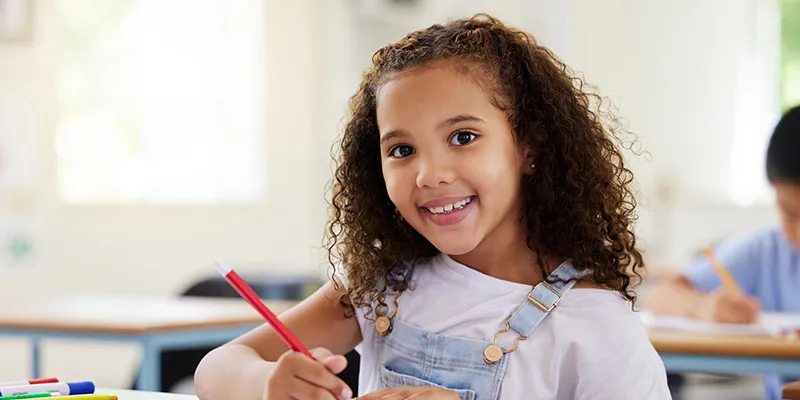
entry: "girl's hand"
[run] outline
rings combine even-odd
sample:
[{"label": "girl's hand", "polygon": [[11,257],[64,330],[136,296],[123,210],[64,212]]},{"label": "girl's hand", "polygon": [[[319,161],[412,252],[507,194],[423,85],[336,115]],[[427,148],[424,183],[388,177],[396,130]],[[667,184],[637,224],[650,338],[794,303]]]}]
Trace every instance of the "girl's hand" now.
[{"label": "girl's hand", "polygon": [[303,354],[291,351],[286,352],[278,359],[277,364],[267,383],[264,400],[343,400],[352,398],[352,392],[348,386],[335,375],[341,372],[347,366],[347,361],[343,355],[333,355],[329,350],[322,348],[317,348],[310,351],[315,360],[309,358]]},{"label": "girl's hand", "polygon": [[387,388],[376,391],[360,397],[357,399],[372,400],[401,400],[405,399],[422,400],[459,400],[459,396],[455,392],[438,387],[395,387],[393,388]]}]

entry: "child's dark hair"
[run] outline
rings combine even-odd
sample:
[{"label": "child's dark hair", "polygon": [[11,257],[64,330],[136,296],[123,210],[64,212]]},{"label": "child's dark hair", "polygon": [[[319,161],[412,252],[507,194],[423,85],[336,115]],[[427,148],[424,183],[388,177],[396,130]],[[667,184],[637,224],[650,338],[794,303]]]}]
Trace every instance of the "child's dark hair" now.
[{"label": "child's dark hair", "polygon": [[800,184],[800,106],[796,106],[785,113],[776,127],[771,137],[767,151],[766,162],[766,167],[767,177],[770,183],[783,182]]},{"label": "child's dark hair", "polygon": [[478,15],[407,34],[402,40],[377,50],[358,90],[350,101],[350,115],[344,131],[332,189],[332,216],[327,228],[326,245],[334,272],[340,262],[345,267],[352,304],[371,310],[376,301],[382,305],[382,294],[388,287],[398,292],[407,289],[414,262],[438,254],[437,249],[397,215],[388,195],[383,178],[376,111],[376,91],[397,73],[422,68],[436,60],[454,60],[460,72],[479,79],[497,107],[506,111],[519,145],[532,150],[536,167],[533,173],[522,178],[521,192],[524,199],[522,223],[526,226],[528,246],[539,254],[539,268],[548,276],[542,255],[549,254],[570,257],[578,270],[592,269],[594,281],[620,292],[628,300],[635,301],[634,280],[640,281],[643,264],[632,229],[635,202],[629,186],[633,178],[615,144],[619,123],[614,117],[599,111],[600,98],[586,90],[582,80],[570,75],[566,66],[528,34],[506,26],[490,16]]}]

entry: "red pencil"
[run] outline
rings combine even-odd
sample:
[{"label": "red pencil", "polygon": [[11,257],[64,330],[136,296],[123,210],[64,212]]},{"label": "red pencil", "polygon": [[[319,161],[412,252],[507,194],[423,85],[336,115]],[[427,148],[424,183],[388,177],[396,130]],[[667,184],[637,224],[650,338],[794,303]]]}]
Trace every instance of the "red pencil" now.
[{"label": "red pencil", "polygon": [[250,305],[257,310],[279,335],[283,340],[293,351],[300,352],[313,359],[313,357],[308,351],[300,342],[276,316],[261,300],[260,298],[246,282],[233,270],[225,265],[217,262],[215,265],[217,270]]}]

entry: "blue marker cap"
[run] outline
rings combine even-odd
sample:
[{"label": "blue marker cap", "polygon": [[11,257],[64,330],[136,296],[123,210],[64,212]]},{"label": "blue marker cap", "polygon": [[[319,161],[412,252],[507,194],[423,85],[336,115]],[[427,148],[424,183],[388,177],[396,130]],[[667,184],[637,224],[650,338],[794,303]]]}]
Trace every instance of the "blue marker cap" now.
[{"label": "blue marker cap", "polygon": [[83,382],[67,383],[68,387],[69,387],[70,395],[89,394],[93,394],[95,390],[95,386],[92,382],[87,381]]}]

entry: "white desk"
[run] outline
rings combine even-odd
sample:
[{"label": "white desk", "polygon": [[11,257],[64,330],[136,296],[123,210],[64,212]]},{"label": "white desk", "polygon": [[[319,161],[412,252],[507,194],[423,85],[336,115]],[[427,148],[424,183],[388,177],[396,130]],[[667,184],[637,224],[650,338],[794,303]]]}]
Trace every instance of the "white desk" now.
[{"label": "white desk", "polygon": [[182,395],[161,393],[140,391],[135,391],[115,389],[105,389],[99,388],[95,392],[99,394],[117,395],[120,400],[198,400],[196,396],[188,395]]}]

